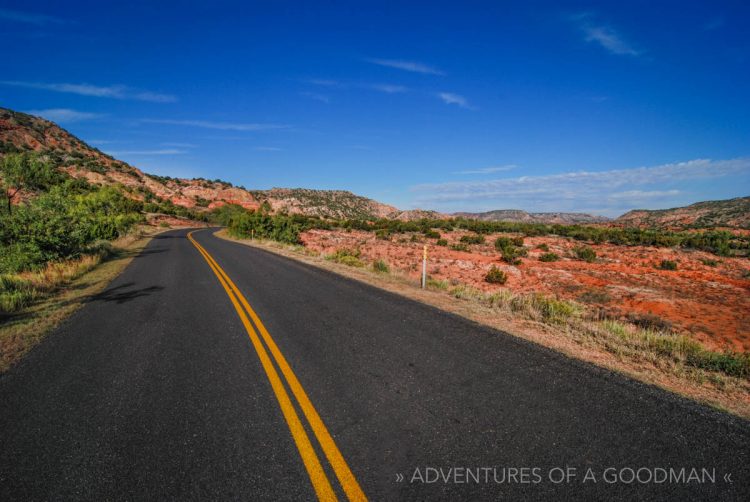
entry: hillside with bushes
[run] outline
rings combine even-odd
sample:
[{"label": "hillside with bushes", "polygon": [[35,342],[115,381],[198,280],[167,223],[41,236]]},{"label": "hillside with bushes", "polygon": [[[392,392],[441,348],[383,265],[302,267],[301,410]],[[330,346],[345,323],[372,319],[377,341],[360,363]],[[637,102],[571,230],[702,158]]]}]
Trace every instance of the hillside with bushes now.
[{"label": "hillside with bushes", "polygon": [[742,197],[726,200],[699,202],[688,206],[661,210],[650,210],[640,209],[631,211],[621,216],[615,220],[616,225],[664,228],[698,229],[709,228],[729,228],[750,229],[750,197]]}]

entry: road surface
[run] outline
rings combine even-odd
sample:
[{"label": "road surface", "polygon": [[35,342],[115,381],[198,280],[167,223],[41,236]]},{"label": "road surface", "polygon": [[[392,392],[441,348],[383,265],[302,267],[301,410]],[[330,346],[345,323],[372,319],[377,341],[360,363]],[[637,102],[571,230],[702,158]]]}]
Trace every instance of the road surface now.
[{"label": "road surface", "polygon": [[750,500],[750,427],[749,423],[430,307],[260,250],[219,239],[210,230],[178,231],[158,235],[109,287],[91,300],[0,379],[0,500],[311,500],[319,498],[390,500],[607,499]]}]

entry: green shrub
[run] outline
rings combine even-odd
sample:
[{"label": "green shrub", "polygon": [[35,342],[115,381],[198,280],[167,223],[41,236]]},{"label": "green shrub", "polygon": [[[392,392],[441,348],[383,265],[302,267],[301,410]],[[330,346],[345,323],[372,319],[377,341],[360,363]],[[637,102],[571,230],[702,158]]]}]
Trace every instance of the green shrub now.
[{"label": "green shrub", "polygon": [[485,236],[477,234],[471,235],[465,235],[460,238],[460,242],[467,244],[481,244],[485,243]]},{"label": "green shrub", "polygon": [[712,267],[716,267],[719,263],[717,260],[709,259],[700,259],[700,260],[704,265]]},{"label": "green shrub", "polygon": [[441,238],[439,239],[438,239],[436,243],[438,246],[442,246],[444,247],[448,245],[448,241],[445,239]]},{"label": "green shrub", "polygon": [[520,247],[524,245],[524,238],[522,237],[515,237],[511,240],[514,246]]},{"label": "green shrub", "polygon": [[252,237],[272,240],[289,244],[300,244],[301,225],[295,220],[294,216],[276,215],[272,215],[260,210],[258,211],[249,211],[239,212],[233,215],[228,223],[228,231],[230,235],[240,238],[248,238]]},{"label": "green shrub", "polygon": [[539,260],[543,262],[554,262],[559,260],[560,259],[559,255],[556,254],[551,252],[548,252],[541,255],[540,254]]},{"label": "green shrub", "polygon": [[441,235],[440,233],[431,229],[426,229],[423,233],[427,238],[440,239]]},{"label": "green shrub", "polygon": [[376,239],[389,241],[390,240],[391,234],[389,230],[387,229],[380,229],[375,232]]},{"label": "green shrub", "polygon": [[522,252],[518,250],[521,249],[513,246],[509,246],[503,250],[502,256],[502,260],[512,265],[517,265],[521,263],[520,257],[522,254]]},{"label": "green shrub", "polygon": [[547,252],[549,251],[549,247],[546,243],[542,243],[537,246],[537,249]]},{"label": "green shrub", "polygon": [[461,251],[469,251],[469,248],[467,244],[460,242],[459,243],[455,243],[450,246],[452,250]]},{"label": "green shrub", "polygon": [[658,268],[662,270],[667,270],[672,271],[677,270],[678,266],[677,262],[669,260],[662,260]]},{"label": "green shrub", "polygon": [[513,243],[511,239],[507,237],[498,237],[494,242],[494,246],[496,250],[500,251],[504,251],[505,249],[513,246]]},{"label": "green shrub", "polygon": [[384,261],[385,260],[379,259],[372,263],[372,266],[373,270],[379,273],[389,273],[390,269],[389,270],[389,265]]},{"label": "green shrub", "polygon": [[596,252],[592,248],[583,246],[584,247],[576,247],[573,251],[576,257],[581,260],[590,263],[596,262]]},{"label": "green shrub", "polygon": [[507,281],[507,274],[493,265],[490,269],[485,276],[484,280],[489,283],[496,284],[505,284]]},{"label": "green shrub", "polygon": [[361,252],[359,249],[349,250],[351,249],[342,248],[337,250],[332,254],[326,255],[325,259],[350,266],[359,267],[363,267],[364,263],[360,260]]}]

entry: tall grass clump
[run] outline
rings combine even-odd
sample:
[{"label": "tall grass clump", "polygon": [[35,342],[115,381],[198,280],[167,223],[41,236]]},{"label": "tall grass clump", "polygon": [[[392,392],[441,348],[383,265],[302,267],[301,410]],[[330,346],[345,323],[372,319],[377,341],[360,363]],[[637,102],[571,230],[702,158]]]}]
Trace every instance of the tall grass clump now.
[{"label": "tall grass clump", "polygon": [[386,274],[390,272],[390,268],[388,264],[388,263],[381,259],[378,259],[372,263],[372,267],[375,272]]}]

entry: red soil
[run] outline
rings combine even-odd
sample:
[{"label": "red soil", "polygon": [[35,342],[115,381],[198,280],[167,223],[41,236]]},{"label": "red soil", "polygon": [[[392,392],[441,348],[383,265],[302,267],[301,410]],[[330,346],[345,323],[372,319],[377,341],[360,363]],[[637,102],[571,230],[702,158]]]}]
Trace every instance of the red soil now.
[{"label": "red soil", "polygon": [[[689,334],[714,349],[750,350],[750,279],[742,277],[750,267],[750,262],[744,258],[724,258],[698,251],[636,246],[630,247],[607,244],[591,245],[597,254],[597,263],[587,263],[573,258],[572,249],[581,243],[558,237],[527,237],[523,244],[530,250],[519,266],[512,266],[500,261],[500,253],[493,248],[494,239],[501,234],[486,236],[486,244],[470,246],[469,253],[435,245],[435,240],[418,236],[421,242],[410,242],[411,234],[393,235],[390,241],[378,240],[371,232],[310,230],[302,235],[305,246],[311,250],[327,254],[341,248],[359,248],[365,261],[381,259],[417,280],[421,269],[422,246],[428,244],[428,274],[435,279],[471,285],[486,291],[498,290],[498,286],[484,282],[485,273],[494,265],[507,273],[508,281],[503,287],[515,292],[539,292],[547,295],[590,303],[617,317],[652,314],[672,323],[676,330]],[[537,258],[546,251],[535,248],[542,243],[562,258],[556,262],[542,262]],[[673,260],[679,265],[676,272],[656,269],[662,260]],[[453,232],[442,235],[450,244],[457,243],[465,232]],[[700,259],[719,261],[716,267],[703,264]]]}]

